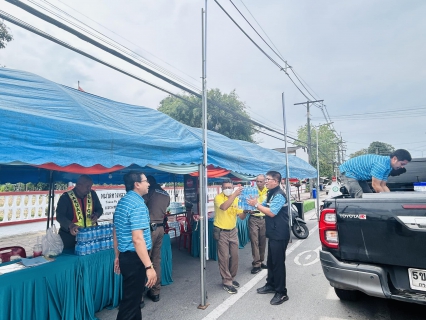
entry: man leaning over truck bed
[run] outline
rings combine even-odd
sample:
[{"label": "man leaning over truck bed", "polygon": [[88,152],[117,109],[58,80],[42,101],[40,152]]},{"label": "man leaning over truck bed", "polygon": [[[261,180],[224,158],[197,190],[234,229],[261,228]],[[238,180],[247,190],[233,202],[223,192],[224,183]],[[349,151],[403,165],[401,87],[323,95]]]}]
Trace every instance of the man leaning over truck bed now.
[{"label": "man leaning over truck bed", "polygon": [[386,184],[389,175],[392,170],[393,169],[397,170],[404,167],[412,159],[410,154],[407,150],[399,149],[387,156],[383,156],[374,154],[363,155],[356,157],[350,159],[339,166],[342,184],[345,186],[352,198],[361,198],[364,193],[372,193],[367,181],[371,179],[373,188],[376,193],[383,192],[390,192],[390,191]]}]

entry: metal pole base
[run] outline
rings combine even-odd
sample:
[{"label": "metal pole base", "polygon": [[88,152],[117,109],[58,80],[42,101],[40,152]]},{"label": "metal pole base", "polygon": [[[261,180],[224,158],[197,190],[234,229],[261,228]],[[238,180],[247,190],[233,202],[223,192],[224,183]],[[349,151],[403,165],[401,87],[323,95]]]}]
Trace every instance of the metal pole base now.
[{"label": "metal pole base", "polygon": [[201,305],[201,304],[196,308],[199,309],[205,310],[205,309],[211,304],[207,303],[206,305]]}]

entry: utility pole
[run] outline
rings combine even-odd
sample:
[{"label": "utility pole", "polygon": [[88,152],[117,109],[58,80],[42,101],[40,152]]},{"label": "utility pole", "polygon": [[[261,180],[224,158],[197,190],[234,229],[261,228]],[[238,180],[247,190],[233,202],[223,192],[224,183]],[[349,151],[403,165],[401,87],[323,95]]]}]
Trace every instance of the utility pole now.
[{"label": "utility pole", "polygon": [[[307,143],[308,155],[308,163],[312,165],[311,136],[310,116],[310,104],[313,103],[322,102],[325,100],[318,100],[314,101],[309,101],[300,103],[296,103],[293,105],[305,105],[306,103],[307,111],[307,131],[308,139]],[[312,197],[313,182],[311,178],[310,181],[310,196]],[[319,194],[318,191],[317,194]],[[317,188],[319,187],[318,185]]]}]

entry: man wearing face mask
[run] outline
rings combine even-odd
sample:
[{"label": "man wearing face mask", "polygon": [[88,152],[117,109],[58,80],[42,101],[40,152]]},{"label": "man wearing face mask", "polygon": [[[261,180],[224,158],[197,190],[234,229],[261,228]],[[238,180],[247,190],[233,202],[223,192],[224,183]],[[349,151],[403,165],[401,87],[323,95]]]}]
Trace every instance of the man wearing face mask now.
[{"label": "man wearing face mask", "polygon": [[238,196],[244,188],[239,187],[234,191],[233,185],[230,179],[222,181],[222,192],[215,197],[214,202],[215,212],[213,236],[217,243],[219,269],[222,278],[223,288],[226,291],[231,294],[237,293],[237,288],[239,287],[239,283],[234,280],[236,276],[238,268],[238,246],[239,248],[238,235],[236,226],[237,220],[237,216],[241,219],[245,219],[246,215],[241,209],[238,209]]}]

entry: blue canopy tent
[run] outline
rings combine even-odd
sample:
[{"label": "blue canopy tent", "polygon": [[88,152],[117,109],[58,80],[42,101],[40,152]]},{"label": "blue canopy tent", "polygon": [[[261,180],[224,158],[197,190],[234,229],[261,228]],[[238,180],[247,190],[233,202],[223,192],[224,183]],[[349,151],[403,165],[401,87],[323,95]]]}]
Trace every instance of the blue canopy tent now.
[{"label": "blue canopy tent", "polygon": [[[61,172],[61,167],[77,165],[87,168],[95,166],[103,166],[105,170],[94,179],[96,183],[121,183],[124,172],[132,168],[141,168],[148,174],[156,175],[159,182],[175,179],[169,174],[183,174],[197,171],[202,161],[202,129],[188,127],[160,112],[149,108],[117,102],[64,86],[27,72],[0,68],[0,112],[2,124],[2,133],[0,137],[0,145],[2,152],[0,159],[0,182],[38,182],[75,180],[77,174],[85,171]],[[208,131],[208,164],[229,170],[236,174],[255,175],[271,170],[277,170],[285,177],[285,157],[279,153],[248,142],[232,140],[220,134]],[[302,160],[294,157],[290,157],[290,177],[299,178],[313,177],[316,173],[315,169]],[[49,171],[32,166],[44,166],[50,163],[60,168],[53,174],[53,170]]]},{"label": "blue canopy tent", "polygon": [[[64,86],[27,72],[2,68],[0,72],[0,110],[2,122],[2,133],[0,137],[0,146],[2,150],[0,173],[0,181],[5,181],[5,176],[12,181],[19,181],[20,172],[38,180],[26,180],[36,182],[45,180],[45,175],[38,169],[24,168],[23,164],[40,165],[52,162],[59,166],[65,166],[75,163],[85,167],[100,165],[109,168],[118,165],[125,167],[136,165],[143,168],[147,173],[157,175],[161,181],[170,177],[169,173],[180,174],[197,171],[197,167],[202,158],[202,129],[187,127],[166,115],[153,109],[116,102]],[[244,141],[233,140],[214,132],[208,131],[208,164],[242,174],[256,175],[272,169],[279,171],[285,176],[285,159],[282,154]],[[316,170],[301,159],[292,157],[290,171],[292,177],[303,178],[315,176]],[[17,164],[14,179],[6,172],[4,164]],[[110,180],[107,172],[98,177],[99,183],[115,183],[117,179]],[[60,177],[72,177],[71,173],[61,173]],[[123,173],[120,169],[120,179]],[[118,175],[112,174],[113,179]]]}]

